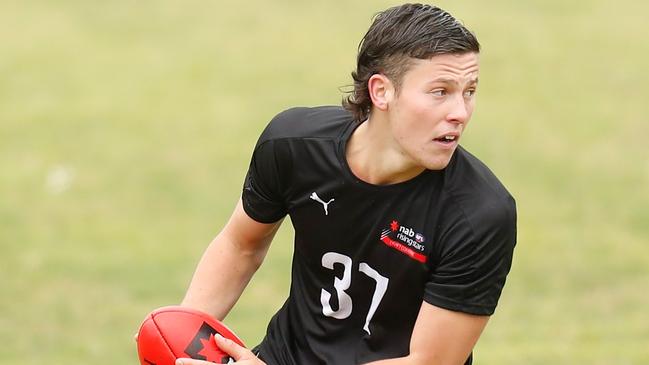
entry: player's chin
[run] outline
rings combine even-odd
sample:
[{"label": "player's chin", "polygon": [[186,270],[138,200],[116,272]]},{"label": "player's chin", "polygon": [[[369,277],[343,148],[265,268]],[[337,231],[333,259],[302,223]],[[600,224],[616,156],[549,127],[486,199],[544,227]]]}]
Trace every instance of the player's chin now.
[{"label": "player's chin", "polygon": [[426,169],[431,170],[442,170],[446,168],[450,162],[453,155],[454,150],[452,151],[444,151],[444,153],[440,153],[436,154],[425,160],[422,164]]},{"label": "player's chin", "polygon": [[436,171],[445,169],[448,165],[448,161],[444,162],[440,161],[439,162],[428,164],[430,165],[425,167],[429,170],[431,170]]}]

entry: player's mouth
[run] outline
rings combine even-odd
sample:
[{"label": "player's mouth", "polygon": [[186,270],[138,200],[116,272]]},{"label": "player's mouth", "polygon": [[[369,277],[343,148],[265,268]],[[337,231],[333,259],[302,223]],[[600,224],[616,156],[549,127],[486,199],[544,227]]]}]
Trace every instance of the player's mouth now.
[{"label": "player's mouth", "polygon": [[434,138],[434,143],[435,142],[443,146],[448,148],[452,148],[456,146],[458,144],[459,138],[460,137],[459,133],[449,133],[443,135],[436,138]]}]

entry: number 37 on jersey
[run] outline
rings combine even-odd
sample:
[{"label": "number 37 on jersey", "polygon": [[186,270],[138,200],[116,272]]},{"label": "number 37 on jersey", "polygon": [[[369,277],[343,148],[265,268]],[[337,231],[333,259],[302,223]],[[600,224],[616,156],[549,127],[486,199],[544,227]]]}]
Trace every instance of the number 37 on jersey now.
[{"label": "number 37 on jersey", "polygon": [[[344,271],[341,279],[333,275],[333,286],[335,290],[334,295],[325,289],[321,289],[321,294],[320,298],[322,306],[322,312],[326,316],[338,319],[345,319],[349,317],[353,310],[353,302],[351,297],[346,291],[350,287],[355,266],[351,258],[343,254],[332,252],[326,252],[322,258],[322,266],[333,271],[335,263],[343,265]],[[388,287],[389,281],[387,277],[383,276],[365,262],[358,263],[358,271],[372,279],[376,282],[370,306],[363,329],[370,335],[369,325],[375,312],[379,306]],[[333,295],[337,296],[338,310],[333,310],[331,306],[331,299]]]}]

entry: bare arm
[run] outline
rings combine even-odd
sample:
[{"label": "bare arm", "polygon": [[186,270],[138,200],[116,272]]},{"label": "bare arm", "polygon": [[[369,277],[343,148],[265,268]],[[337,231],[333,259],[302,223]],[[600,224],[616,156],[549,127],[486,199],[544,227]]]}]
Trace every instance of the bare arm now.
[{"label": "bare arm", "polygon": [[210,244],[204,253],[196,269],[184,299],[182,305],[204,311],[221,320],[226,316],[239,298],[252,276],[262,263],[271,242],[282,221],[270,224],[259,223],[248,216],[244,210],[240,199],[228,223]]},{"label": "bare arm", "polygon": [[415,365],[419,364],[434,365],[460,365],[464,364],[488,321],[489,316],[479,316],[443,309],[423,302],[413,330],[410,345],[410,354],[406,357],[383,360],[370,363],[365,365],[395,365],[404,364]]}]

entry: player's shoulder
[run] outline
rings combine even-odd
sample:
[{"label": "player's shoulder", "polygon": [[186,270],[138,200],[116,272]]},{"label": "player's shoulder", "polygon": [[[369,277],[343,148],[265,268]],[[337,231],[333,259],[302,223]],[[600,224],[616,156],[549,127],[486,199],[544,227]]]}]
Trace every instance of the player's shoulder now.
[{"label": "player's shoulder", "polygon": [[339,106],[319,106],[317,107],[296,107],[285,110],[276,115],[267,125],[260,138],[260,142],[288,138],[335,138],[341,135],[342,131],[352,122],[352,117],[350,113]]},{"label": "player's shoulder", "polygon": [[479,159],[462,147],[458,147],[444,174],[444,188],[450,199],[462,209],[466,218],[474,221],[475,224],[483,224],[490,221],[501,222],[505,221],[512,222],[516,220],[516,206],[514,198],[492,171]]}]

